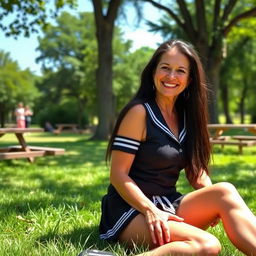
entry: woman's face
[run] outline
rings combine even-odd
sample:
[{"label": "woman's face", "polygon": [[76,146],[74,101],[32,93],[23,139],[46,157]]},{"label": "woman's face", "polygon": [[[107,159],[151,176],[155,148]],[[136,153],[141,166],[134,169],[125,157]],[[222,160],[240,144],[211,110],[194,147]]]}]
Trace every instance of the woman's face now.
[{"label": "woman's face", "polygon": [[179,51],[175,46],[163,54],[156,68],[154,75],[154,82],[156,89],[156,93],[168,97],[172,97],[177,96],[187,87],[189,80],[189,74],[190,70],[189,61],[187,57],[181,53]]}]

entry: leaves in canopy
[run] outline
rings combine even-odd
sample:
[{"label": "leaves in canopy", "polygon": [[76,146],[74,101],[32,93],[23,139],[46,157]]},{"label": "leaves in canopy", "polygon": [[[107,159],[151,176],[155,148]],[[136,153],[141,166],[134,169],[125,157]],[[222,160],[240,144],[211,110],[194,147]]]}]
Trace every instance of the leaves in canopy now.
[{"label": "leaves in canopy", "polygon": [[46,28],[48,23],[49,18],[55,18],[59,10],[66,5],[70,6],[72,8],[76,6],[76,0],[55,0],[55,3],[49,0],[8,0],[0,1],[0,28],[4,31],[6,36],[12,36],[16,37],[21,34],[27,37],[32,33],[38,32],[38,28]]},{"label": "leaves in canopy", "polygon": [[40,52],[40,56],[37,58],[37,62],[41,62],[43,64],[44,74],[44,80],[39,84],[39,88],[44,92],[45,100],[50,101],[58,102],[67,97],[73,97],[87,105],[95,104],[96,87],[95,82],[95,70],[97,66],[97,45],[95,35],[95,29],[93,15],[92,13],[80,13],[77,17],[66,12],[63,12],[60,17],[57,18],[56,25],[49,25],[43,36],[39,38],[39,46],[37,50]]},{"label": "leaves in canopy", "polygon": [[39,94],[34,84],[35,77],[33,75],[28,69],[21,71],[16,61],[13,61],[10,57],[9,53],[3,52],[5,51],[0,51],[0,102],[6,105],[7,108],[13,108],[15,104],[19,101],[23,101],[29,104],[36,98],[40,95]]}]

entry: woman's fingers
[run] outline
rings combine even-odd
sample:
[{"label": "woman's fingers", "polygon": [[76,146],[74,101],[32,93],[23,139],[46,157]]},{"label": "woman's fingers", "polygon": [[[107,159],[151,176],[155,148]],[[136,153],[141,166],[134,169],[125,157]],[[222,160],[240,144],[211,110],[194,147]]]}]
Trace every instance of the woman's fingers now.
[{"label": "woman's fingers", "polygon": [[163,237],[163,232],[162,227],[159,221],[157,224],[156,222],[155,228],[155,232],[157,239],[159,245],[163,245],[164,244]]},{"label": "woman's fingers", "polygon": [[153,243],[156,244],[157,244],[157,240],[155,235],[155,231],[154,233],[155,229],[153,224],[150,224],[149,227],[149,229]]},{"label": "woman's fingers", "polygon": [[156,244],[162,245],[166,243],[170,242],[170,232],[168,222],[168,220],[182,222],[185,220],[184,219],[176,215],[170,214],[166,212],[160,211],[158,212],[147,212],[146,216],[147,224],[148,222],[149,229],[153,243]]},{"label": "woman's fingers", "polygon": [[154,244],[157,244],[157,238],[155,232],[155,225],[156,219],[153,213],[154,212],[147,211],[146,214],[146,220],[148,224],[149,228],[149,230],[152,240]]},{"label": "woman's fingers", "polygon": [[167,221],[162,224],[162,228],[164,236],[164,240],[163,243],[169,243],[170,241],[170,232],[169,228],[168,221]]},{"label": "woman's fingers", "polygon": [[184,220],[184,219],[178,216],[173,214],[169,214],[168,219],[169,220],[178,221],[179,222],[183,222]]}]

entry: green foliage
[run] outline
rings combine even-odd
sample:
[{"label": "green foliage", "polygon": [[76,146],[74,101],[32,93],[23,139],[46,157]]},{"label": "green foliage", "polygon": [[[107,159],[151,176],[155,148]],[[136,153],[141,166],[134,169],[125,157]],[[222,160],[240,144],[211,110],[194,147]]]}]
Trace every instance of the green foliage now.
[{"label": "green foliage", "polygon": [[116,103],[116,111],[119,112],[127,103],[133,96],[137,90],[139,86],[140,82],[140,76],[143,69],[153,53],[153,49],[147,47],[143,47],[131,53],[128,50],[130,49],[124,49],[119,53],[115,59],[114,68],[114,92]]},{"label": "green foliage", "polygon": [[[40,110],[39,108],[37,113],[35,122],[39,124],[43,128],[46,121],[50,122],[53,126],[58,123],[78,123],[77,116],[77,114],[79,111],[77,104],[75,101],[67,100],[62,103],[55,105],[57,104],[49,104],[45,106]],[[82,119],[80,125],[82,127],[86,126],[88,123],[88,118],[85,110],[82,114],[81,112]]]},{"label": "green foliage", "polygon": [[[85,109],[89,120],[93,120],[97,110],[96,89],[95,72],[97,68],[97,45],[95,37],[95,28],[92,13],[82,13],[77,17],[64,12],[57,20],[57,25],[52,25],[47,28],[43,37],[39,39],[39,47],[40,55],[37,61],[42,62],[45,71],[43,79],[38,83],[38,87],[42,93],[42,98],[38,104],[40,108],[52,102],[58,103],[67,98],[71,98],[76,99],[81,106],[79,113]],[[151,56],[153,50],[145,47],[134,52],[130,51],[131,45],[131,41],[123,41],[120,29],[116,27],[113,42],[113,52],[114,56],[113,63],[114,74],[113,81],[113,93],[115,96],[117,113],[121,109],[134,94],[138,87],[140,74],[144,66]]]},{"label": "green foliage", "polygon": [[256,110],[255,95],[256,85],[255,81],[256,75],[256,43],[255,39],[256,33],[255,31],[256,19],[251,19],[249,20],[245,20],[239,23],[239,25],[233,28],[225,42],[225,57],[222,64],[221,72],[220,89],[226,88],[228,90],[229,98],[228,103],[233,114],[240,113],[243,108],[244,114],[249,113],[252,117],[256,115]]},{"label": "green foliage", "polygon": [[80,13],[78,17],[77,17],[65,12],[56,20],[57,25],[51,25],[45,32],[43,37],[39,39],[39,47],[40,55],[37,60],[38,62],[42,62],[44,70],[45,70],[43,79],[38,83],[38,87],[43,91],[43,98],[39,104],[42,105],[48,102],[59,102],[64,99],[67,98],[75,99],[80,108],[75,115],[81,126],[82,118],[81,113],[87,108],[87,115],[94,115],[95,111],[88,111],[96,108],[96,102],[95,97],[96,93],[95,74],[95,70],[97,66],[97,46],[95,36],[95,30],[93,17],[93,13]]},{"label": "green foliage", "polygon": [[36,79],[34,75],[28,70],[21,70],[18,65],[16,61],[13,61],[10,57],[9,53],[6,53],[0,50],[0,112],[0,119],[2,126],[4,125],[6,116],[15,109],[17,103],[22,101],[26,104],[33,106],[33,101],[38,98],[40,94],[37,89],[34,85]]},{"label": "green foliage", "polygon": [[[57,15],[60,9],[66,5],[70,6],[71,8],[76,6],[76,0],[56,0],[54,5],[52,1],[46,0],[25,0],[21,1],[13,0],[6,1],[0,1],[0,29],[4,31],[7,36],[14,36],[15,38],[19,35],[22,34],[27,37],[32,33],[38,32],[39,28],[47,28],[49,18],[55,18]],[[10,19],[10,16],[14,18]]]}]

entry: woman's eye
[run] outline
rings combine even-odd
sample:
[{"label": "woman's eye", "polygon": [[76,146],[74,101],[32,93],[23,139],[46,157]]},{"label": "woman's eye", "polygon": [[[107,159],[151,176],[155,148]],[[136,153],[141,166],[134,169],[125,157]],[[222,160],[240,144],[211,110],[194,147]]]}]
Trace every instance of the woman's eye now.
[{"label": "woman's eye", "polygon": [[181,73],[186,73],[185,70],[181,69],[179,69],[178,72]]}]

